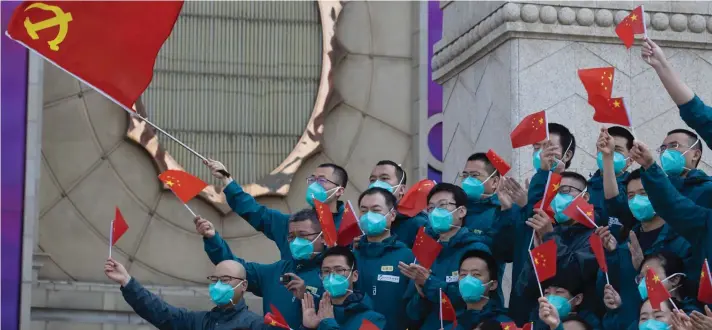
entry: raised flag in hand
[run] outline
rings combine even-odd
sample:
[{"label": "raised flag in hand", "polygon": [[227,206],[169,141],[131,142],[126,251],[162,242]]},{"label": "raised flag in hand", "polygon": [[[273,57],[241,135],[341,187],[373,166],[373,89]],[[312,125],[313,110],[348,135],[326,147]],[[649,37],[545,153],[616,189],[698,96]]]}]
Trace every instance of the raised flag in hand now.
[{"label": "raised flag in hand", "polygon": [[503,176],[507,174],[512,167],[501,157],[493,150],[489,149],[486,156],[490,162],[500,175]]},{"label": "raised flag in hand", "polygon": [[342,218],[338,231],[338,235],[337,244],[340,246],[347,246],[352,243],[356,237],[363,235],[358,223],[358,219],[354,211],[351,201],[347,201]]},{"label": "raised flag in hand", "polygon": [[314,207],[318,217],[321,227],[323,235],[324,240],[327,246],[330,247],[336,246],[338,238],[334,222],[333,215],[328,205],[325,204],[316,199],[313,199]]},{"label": "raised flag in hand", "polygon": [[594,105],[590,102],[593,96],[599,96],[605,99],[611,98],[615,71],[614,67],[601,67],[597,68],[578,69],[578,75],[588,95],[588,103]]},{"label": "raised flag in hand", "polygon": [[185,204],[198,195],[207,185],[204,181],[184,171],[176,170],[167,170],[159,175],[159,179],[170,188],[179,199]]},{"label": "raised flag in hand", "polygon": [[397,209],[399,213],[412,217],[426,209],[428,204],[427,197],[429,193],[435,185],[435,182],[431,180],[426,179],[418,182],[408,190],[398,203]]},{"label": "raised flag in hand", "polygon": [[530,251],[535,272],[540,283],[545,281],[555,276],[557,271],[557,246],[555,240],[549,240]]},{"label": "raised flag in hand", "polygon": [[700,302],[707,304],[712,304],[712,277],[710,271],[709,265],[707,259],[705,259],[702,268],[700,282],[698,291],[698,295],[697,297]]},{"label": "raised flag in hand", "polygon": [[118,207],[115,207],[115,217],[111,224],[112,229],[110,235],[111,246],[114,246],[119,239],[127,232],[129,227],[127,223],[121,213]]},{"label": "raised flag in hand", "polygon": [[654,310],[660,310],[661,303],[672,297],[664,286],[662,281],[652,268],[648,268],[646,273],[646,277],[645,279],[648,298],[650,301],[651,305]]},{"label": "raised flag in hand", "polygon": [[276,307],[272,304],[270,304],[270,308],[271,312],[266,313],[264,316],[264,323],[269,325],[273,327],[277,327],[289,330],[290,328],[285,319]]},{"label": "raised flag in hand", "polygon": [[625,101],[622,97],[616,98],[605,98],[599,95],[589,96],[589,103],[593,106],[595,111],[594,113],[593,120],[600,123],[605,123],[631,127],[632,123]]},{"label": "raised flag in hand", "polygon": [[434,239],[427,234],[424,227],[420,227],[415,239],[412,251],[418,262],[421,266],[429,270],[442,249],[442,245]]},{"label": "raised flag in hand", "polygon": [[524,118],[511,133],[510,135],[512,147],[516,149],[521,147],[534,144],[542,141],[548,139],[549,134],[548,129],[548,122],[546,112],[543,110],[529,115]]},{"label": "raised flag in hand", "polygon": [[587,227],[592,229],[596,227],[595,223],[594,210],[594,206],[585,201],[582,196],[578,196],[564,210],[564,214],[573,219],[579,223]]},{"label": "raised flag in hand", "polygon": [[619,38],[628,49],[632,46],[634,42],[635,35],[640,34],[648,35],[647,34],[644,18],[644,9],[642,5],[636,8],[617,25],[615,31]]},{"label": "raised flag in hand", "polygon": [[441,326],[443,321],[449,321],[453,322],[452,328],[454,329],[457,328],[457,315],[455,310],[450,300],[444,292],[440,288],[440,310]]}]

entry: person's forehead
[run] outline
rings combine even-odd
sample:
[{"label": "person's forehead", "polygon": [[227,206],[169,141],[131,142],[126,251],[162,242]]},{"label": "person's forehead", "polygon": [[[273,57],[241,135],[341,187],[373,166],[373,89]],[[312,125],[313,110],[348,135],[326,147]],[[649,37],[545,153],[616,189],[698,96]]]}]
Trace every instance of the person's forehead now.
[{"label": "person's forehead", "polygon": [[644,188],[642,184],[642,180],[640,179],[632,179],[634,180],[630,180],[627,185],[627,191],[638,191]]},{"label": "person's forehead", "polygon": [[333,168],[329,167],[317,167],[314,171],[313,175],[317,177],[321,177],[332,178],[334,172]]},{"label": "person's forehead", "polygon": [[570,320],[563,323],[564,330],[583,330],[587,329],[585,327],[580,321],[576,320]]},{"label": "person's forehead", "polygon": [[345,256],[337,255],[331,255],[333,256],[328,256],[324,259],[322,263],[322,267],[336,267],[338,266],[348,268],[348,264]]},{"label": "person's forehead", "polygon": [[664,276],[664,269],[661,265],[659,260],[657,259],[649,259],[642,265],[641,270],[641,274],[645,274],[647,273],[647,269],[651,269],[659,276]]},{"label": "person's forehead", "polygon": [[628,151],[627,145],[628,141],[626,138],[618,136],[613,136],[613,138],[615,146],[617,146],[622,148],[627,151]]},{"label": "person's forehead", "polygon": [[377,193],[373,194],[365,195],[361,200],[360,207],[370,207],[368,208],[375,206],[385,206],[385,199],[380,193]]},{"label": "person's forehead", "polygon": [[314,225],[313,221],[306,220],[302,221],[292,222],[290,221],[288,226],[289,232],[305,232],[309,233],[313,232]]},{"label": "person's forehead", "polygon": [[441,191],[436,193],[430,198],[428,202],[430,203],[434,203],[442,201],[451,201],[453,200],[453,196],[451,192],[445,191]]},{"label": "person's forehead", "polygon": [[577,179],[569,177],[563,177],[561,181],[561,185],[574,187],[579,189],[582,190],[585,188],[585,184],[580,181]]},{"label": "person's forehead", "polygon": [[683,133],[674,133],[669,135],[664,139],[663,143],[666,144],[670,143],[675,142],[682,144],[686,144],[689,142],[690,138],[689,136]]},{"label": "person's forehead", "polygon": [[383,175],[387,175],[392,177],[396,176],[396,170],[394,166],[385,164],[386,165],[378,165],[374,167],[371,173],[371,176],[375,176],[378,177]]},{"label": "person's forehead", "polygon": [[474,160],[470,161],[466,162],[465,170],[470,171],[483,171],[486,169],[486,165],[484,161],[480,160]]},{"label": "person's forehead", "polygon": [[553,133],[552,131],[549,136],[550,141],[556,146],[561,146],[561,138],[558,133]]},{"label": "person's forehead", "polygon": [[238,276],[236,267],[232,264],[226,263],[219,263],[215,268],[213,272],[214,277],[215,276],[231,276],[235,277]]},{"label": "person's forehead", "polygon": [[463,261],[461,266],[460,267],[461,269],[470,270],[477,270],[482,271],[487,269],[487,265],[485,261],[483,259],[475,257],[470,257]]}]

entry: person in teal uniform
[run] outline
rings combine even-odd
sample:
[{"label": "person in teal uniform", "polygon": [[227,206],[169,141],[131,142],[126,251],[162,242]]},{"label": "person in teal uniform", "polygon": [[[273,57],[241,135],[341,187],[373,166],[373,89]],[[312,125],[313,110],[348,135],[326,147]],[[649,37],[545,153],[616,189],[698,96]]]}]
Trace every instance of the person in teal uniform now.
[{"label": "person in teal uniform", "polygon": [[196,231],[203,236],[204,248],[210,259],[216,265],[227,260],[235,260],[244,266],[246,272],[247,290],[257,296],[262,298],[263,312],[270,312],[270,306],[274,305],[284,317],[290,327],[297,329],[302,324],[301,305],[301,298],[307,290],[318,297],[323,294],[322,282],[319,276],[319,264],[325,247],[316,213],[311,209],[304,209],[292,215],[289,224],[288,240],[292,257],[269,264],[263,264],[247,261],[234,255],[227,243],[215,229],[212,223],[200,217],[196,219]]},{"label": "person in teal uniform", "polygon": [[373,310],[373,305],[370,298],[357,290],[354,290],[355,284],[359,279],[358,265],[354,255],[347,247],[336,246],[326,250],[320,266],[320,275],[326,292],[317,305],[310,293],[306,293],[302,301],[303,328],[309,329],[330,330],[336,329],[349,330],[359,330],[366,319],[379,329],[384,329],[386,325],[386,318]]},{"label": "person in teal uniform", "polygon": [[478,250],[472,250],[463,255],[460,263],[458,287],[462,298],[466,305],[466,310],[457,316],[459,329],[464,330],[472,329],[486,320],[492,319],[501,323],[506,322],[511,322],[511,319],[506,315],[506,311],[497,304],[490,301],[490,297],[497,294],[496,291],[499,285],[498,276],[498,267],[497,262],[492,255],[484,251]]},{"label": "person in teal uniform", "polygon": [[528,200],[535,202],[542,200],[549,172],[562,173],[567,170],[570,166],[576,151],[576,139],[569,129],[563,125],[556,123],[548,123],[549,139],[533,144],[533,166],[535,173],[530,182],[528,193]]},{"label": "person in teal uniform", "polygon": [[411,280],[399,271],[398,266],[400,262],[409,263],[413,262],[414,258],[413,252],[390,231],[396,217],[396,199],[394,195],[385,189],[376,187],[367,189],[359,197],[358,203],[360,212],[359,224],[365,234],[354,247],[356,262],[361,270],[359,279],[356,286],[359,291],[370,297],[373,302],[373,309],[384,316],[387,320],[385,330],[405,330],[409,323],[405,312],[406,300],[405,295]]},{"label": "person in teal uniform", "polygon": [[[232,178],[224,165],[218,161],[210,160],[204,162],[211,171],[214,177],[222,181],[225,186],[223,190],[227,201],[233,211],[248,222],[254,229],[263,233],[266,237],[274,242],[279,250],[281,259],[292,259],[288,237],[288,226],[290,215],[275,209],[269,208],[259,203],[237,183]],[[313,207],[313,198],[328,205],[332,212],[335,226],[338,230],[343,215],[344,207],[343,203],[339,199],[343,194],[348,181],[348,174],[342,167],[329,163],[325,163],[318,166],[307,180],[308,185],[305,194],[305,202]]]},{"label": "person in teal uniform", "polygon": [[[371,173],[369,179],[369,188],[377,187],[385,189],[392,193],[399,202],[406,192],[407,178],[407,174],[400,165],[390,160],[381,160],[376,164]],[[408,248],[412,248],[416,235],[420,228],[426,225],[428,220],[427,215],[424,211],[412,217],[399,213],[396,209],[396,217],[390,228],[391,233],[395,235],[396,239],[404,243]]]}]

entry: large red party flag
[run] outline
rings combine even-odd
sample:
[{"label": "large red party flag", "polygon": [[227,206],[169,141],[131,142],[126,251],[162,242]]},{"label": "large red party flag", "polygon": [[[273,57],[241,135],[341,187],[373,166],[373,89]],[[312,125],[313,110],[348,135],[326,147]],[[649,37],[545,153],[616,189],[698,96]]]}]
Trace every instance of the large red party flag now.
[{"label": "large red party flag", "polygon": [[381,330],[375,324],[367,319],[364,318],[361,325],[360,324],[359,330]]},{"label": "large red party flag", "polygon": [[272,304],[270,304],[270,308],[272,312],[266,313],[264,317],[264,323],[269,325],[273,327],[277,327],[289,330],[290,328],[285,319],[276,307]]},{"label": "large red party flag", "polygon": [[630,48],[634,42],[634,38],[636,34],[647,34],[647,33],[644,21],[644,10],[642,5],[635,9],[618,24],[615,30],[616,33],[620,39],[624,44],[626,48]]},{"label": "large red party flag", "polygon": [[54,1],[48,2],[24,1],[14,12],[8,25],[7,35],[99,91],[129,110],[152,80],[154,62],[160,49],[170,34],[183,5],[183,1]]},{"label": "large red party flag", "polygon": [[570,218],[591,229],[595,228],[594,215],[594,206],[585,201],[581,196],[575,198],[563,212],[566,215]]},{"label": "large red party flag", "polygon": [[659,277],[652,269],[653,268],[648,268],[646,274],[646,285],[648,297],[650,301],[651,305],[654,310],[660,310],[660,304],[671,297],[670,293],[668,292],[663,283]]},{"label": "large red party flag", "polygon": [[327,246],[332,247],[337,244],[337,234],[333,218],[333,214],[328,206],[322,202],[318,201],[317,199],[313,199],[314,205],[321,227],[323,235],[324,240]]},{"label": "large red party flag", "polygon": [[186,172],[178,170],[167,170],[159,175],[159,179],[171,189],[174,193],[183,203],[187,203],[201,192],[208,185],[204,181]]},{"label": "large red party flag", "polygon": [[486,155],[486,156],[490,162],[500,175],[505,176],[511,168],[511,166],[493,150],[489,149]]},{"label": "large red party flag", "polygon": [[441,321],[449,321],[453,322],[452,328],[454,329],[457,328],[457,317],[456,312],[450,300],[444,292],[440,288],[440,296]]},{"label": "large red party flag", "polygon": [[578,75],[588,94],[589,104],[592,96],[597,95],[602,96],[607,99],[611,97],[612,93],[614,73],[615,71],[614,67],[601,67],[597,68],[582,69],[578,70]]},{"label": "large red party flag", "polygon": [[350,201],[347,201],[339,228],[338,233],[337,244],[340,246],[347,246],[352,243],[355,238],[363,235],[358,223],[358,218],[357,218],[352,205]]},{"label": "large red party flag", "polygon": [[605,273],[608,271],[606,259],[601,237],[594,233],[589,236],[589,241],[591,248],[594,253],[600,269]]},{"label": "large red party flag", "polygon": [[513,148],[518,148],[540,142],[547,139],[549,134],[548,129],[548,123],[546,114],[543,110],[529,115],[524,118],[510,134],[511,142]]},{"label": "large red party flag", "polygon": [[533,260],[535,272],[537,273],[539,282],[543,282],[550,278],[555,276],[557,271],[557,262],[556,258],[557,250],[557,246],[554,240],[550,240],[529,251]]},{"label": "large red party flag", "polygon": [[442,245],[426,233],[425,232],[424,227],[421,227],[418,232],[416,236],[412,251],[417,260],[420,265],[429,270],[442,249]]},{"label": "large red party flag", "polygon": [[623,98],[605,98],[599,95],[595,95],[590,97],[589,98],[589,103],[593,106],[595,111],[594,113],[593,120],[600,123],[605,123],[631,127],[632,125],[626,104]]},{"label": "large red party flag", "polygon": [[428,204],[427,197],[430,191],[435,186],[435,182],[431,180],[426,179],[418,182],[408,190],[398,203],[398,207],[397,208],[399,213],[412,217],[416,215],[425,209],[426,209]]},{"label": "large red party flag", "polygon": [[114,246],[119,239],[126,233],[129,227],[117,206],[115,209],[115,218],[111,224],[112,229],[110,234],[111,246]]},{"label": "large red party flag", "polygon": [[698,291],[698,300],[706,304],[712,304],[712,277],[710,271],[709,265],[707,259],[705,259],[702,268],[699,288]]}]

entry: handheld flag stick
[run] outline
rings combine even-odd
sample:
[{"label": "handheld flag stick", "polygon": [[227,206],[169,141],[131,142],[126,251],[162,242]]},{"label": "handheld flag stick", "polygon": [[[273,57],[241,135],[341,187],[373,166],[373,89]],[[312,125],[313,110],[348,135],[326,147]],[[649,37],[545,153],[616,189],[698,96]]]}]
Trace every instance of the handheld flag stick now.
[{"label": "handheld flag stick", "polygon": [[528,249],[531,250],[533,245],[534,239],[534,235],[535,237],[536,233],[532,228],[532,235],[530,240],[529,247]]},{"label": "handheld flag stick", "polygon": [[667,299],[671,302],[671,303],[676,311],[679,311],[679,309],[676,305],[672,299],[672,298],[673,297]]},{"label": "handheld flag stick", "polygon": [[442,301],[442,289],[439,289],[440,296],[439,311],[439,316],[441,328],[439,329],[444,329],[443,322],[443,318]]},{"label": "handheld flag stick", "polygon": [[606,283],[610,285],[609,278],[607,271],[605,272],[604,272],[606,280]]},{"label": "handheld flag stick", "polygon": [[110,227],[109,244],[109,258],[112,258],[112,254],[113,246],[112,241],[113,243],[113,235],[114,229],[113,231],[114,225],[114,221],[113,219],[110,223]]},{"label": "handheld flag stick", "polygon": [[544,297],[543,292],[541,285],[541,282],[539,281],[539,277],[538,273],[536,269],[535,262],[532,254],[530,249],[529,253],[531,262],[532,262],[532,267],[535,274],[537,280],[537,284],[540,292],[541,297]]},{"label": "handheld flag stick", "polygon": [[599,226],[578,206],[576,206],[577,210],[596,228],[599,228]]},{"label": "handheld flag stick", "polygon": [[188,211],[190,212],[193,217],[193,218],[197,218],[197,214],[186,204],[183,204]]}]

